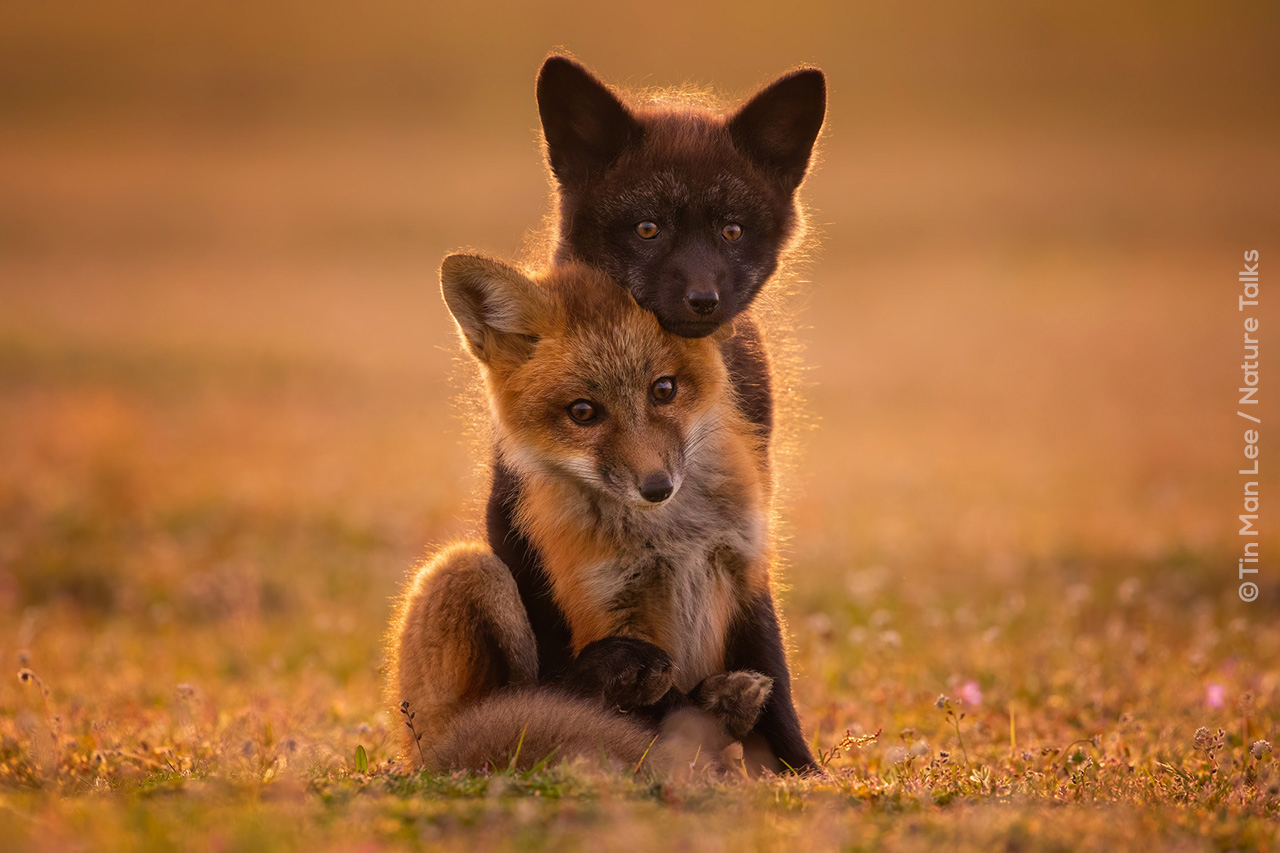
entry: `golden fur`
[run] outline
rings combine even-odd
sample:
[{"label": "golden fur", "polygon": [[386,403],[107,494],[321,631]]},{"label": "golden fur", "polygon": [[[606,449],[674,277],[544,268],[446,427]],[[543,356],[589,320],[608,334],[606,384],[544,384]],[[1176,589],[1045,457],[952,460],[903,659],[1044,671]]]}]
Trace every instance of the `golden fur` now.
[{"label": "golden fur", "polygon": [[425,750],[427,768],[436,771],[511,767],[525,771],[543,762],[577,760],[618,771],[648,770],[651,775],[670,777],[679,769],[698,773],[721,772],[729,768],[721,752],[731,744],[710,717],[692,708],[677,712],[665,721],[660,734],[622,714],[606,709],[593,700],[569,696],[554,690],[537,688],[501,691],[463,710],[438,740]]},{"label": "golden fur", "polygon": [[[723,335],[693,340],[672,335],[610,280],[585,266],[561,266],[535,284],[515,271],[478,258],[471,270],[454,260],[443,284],[469,345],[483,366],[495,416],[498,452],[526,483],[516,508],[517,523],[543,557],[555,600],[569,621],[574,651],[609,635],[631,636],[654,643],[672,656],[677,687],[688,691],[704,677],[722,670],[724,636],[739,607],[756,596],[768,582],[768,513],[765,468],[754,429],[744,421],[734,402],[720,347]],[[634,495],[634,479],[657,466],[670,470],[677,489],[671,498],[654,507]],[[591,397],[612,414],[607,422],[586,427],[573,423],[563,408],[577,397]],[[646,394],[651,382],[664,375],[677,376],[678,393],[669,405],[655,406]],[[480,329],[460,298],[477,298],[476,276],[502,276],[478,295],[487,319]],[[617,482],[608,482],[610,471],[620,472]],[[451,286],[450,272],[464,284]]]},{"label": "golden fur", "polygon": [[509,570],[485,545],[461,542],[444,549],[419,568],[401,598],[392,626],[390,647],[393,701],[408,702],[414,728],[404,727],[404,753],[415,761],[419,756],[417,744],[430,745],[441,737],[456,713],[506,684],[532,684],[537,678],[536,642]]},{"label": "golden fur", "polygon": [[[493,415],[497,451],[522,480],[516,523],[543,556],[554,598],[569,622],[574,652],[606,636],[625,636],[649,641],[671,656],[674,685],[685,693],[724,668],[725,636],[734,617],[769,585],[768,467],[755,432],[738,411],[720,350],[724,333],[694,340],[668,334],[617,285],[589,267],[561,266],[534,281],[508,266],[483,258],[452,255],[442,269],[442,289],[469,351],[481,363]],[[560,714],[559,722],[536,713],[527,718],[538,750],[562,740],[568,752],[581,754],[601,740],[614,744],[612,754],[629,760],[644,728],[544,690],[511,698],[503,688],[538,680],[536,643],[510,570],[486,548],[466,543],[448,548],[424,566],[408,587],[392,627],[394,701],[408,701],[415,731],[406,730],[406,756],[435,767],[473,766],[503,754],[523,703]],[[649,503],[638,493],[638,479],[656,467],[670,472],[675,491],[662,503]],[[608,415],[590,426],[572,422],[565,409],[579,397],[597,402]],[[660,406],[647,396],[654,379],[676,376],[677,394]]]}]

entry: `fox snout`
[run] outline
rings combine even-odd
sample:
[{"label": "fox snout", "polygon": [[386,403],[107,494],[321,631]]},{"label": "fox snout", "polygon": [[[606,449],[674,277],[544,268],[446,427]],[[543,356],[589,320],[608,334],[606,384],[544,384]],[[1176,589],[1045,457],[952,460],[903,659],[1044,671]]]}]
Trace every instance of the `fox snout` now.
[{"label": "fox snout", "polygon": [[674,490],[674,485],[669,474],[665,471],[658,471],[647,475],[642,478],[639,485],[640,494],[646,501],[656,504],[664,501],[671,496]]},{"label": "fox snout", "polygon": [[719,291],[712,287],[695,289],[691,288],[686,294],[685,301],[694,314],[705,317],[714,313],[719,304]]},{"label": "fox snout", "polygon": [[712,247],[699,244],[687,244],[673,251],[666,259],[659,277],[658,304],[652,307],[664,328],[686,337],[701,337],[711,332],[732,314],[733,286],[731,271],[725,258]]}]

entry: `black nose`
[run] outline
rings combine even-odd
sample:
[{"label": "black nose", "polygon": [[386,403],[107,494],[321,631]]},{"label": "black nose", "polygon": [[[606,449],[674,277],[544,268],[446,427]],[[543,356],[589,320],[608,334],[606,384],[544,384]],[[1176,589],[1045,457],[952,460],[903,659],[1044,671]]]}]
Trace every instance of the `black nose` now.
[{"label": "black nose", "polygon": [[712,288],[705,290],[692,290],[687,293],[686,300],[691,309],[699,315],[708,315],[714,312],[718,306],[719,298],[718,292]]},{"label": "black nose", "polygon": [[672,481],[666,472],[657,472],[646,476],[640,484],[640,493],[645,500],[654,503],[660,503],[669,497],[673,490]]}]

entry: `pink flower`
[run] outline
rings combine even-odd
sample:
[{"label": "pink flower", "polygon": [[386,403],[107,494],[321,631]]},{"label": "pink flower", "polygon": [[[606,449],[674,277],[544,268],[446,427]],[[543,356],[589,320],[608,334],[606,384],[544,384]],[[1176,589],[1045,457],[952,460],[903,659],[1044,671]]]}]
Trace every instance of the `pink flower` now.
[{"label": "pink flower", "polygon": [[1208,683],[1205,688],[1205,702],[1209,707],[1217,709],[1224,707],[1225,703],[1225,689],[1222,685],[1214,683]]},{"label": "pink flower", "polygon": [[961,685],[958,692],[958,696],[963,703],[967,705],[977,706],[982,704],[983,699],[983,695],[978,683],[974,680],[968,680]]}]

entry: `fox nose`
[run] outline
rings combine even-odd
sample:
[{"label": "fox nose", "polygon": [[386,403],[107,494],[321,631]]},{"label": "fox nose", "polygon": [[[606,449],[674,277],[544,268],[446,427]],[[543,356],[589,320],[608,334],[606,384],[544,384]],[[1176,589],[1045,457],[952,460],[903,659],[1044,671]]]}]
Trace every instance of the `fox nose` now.
[{"label": "fox nose", "polygon": [[719,300],[719,293],[714,289],[700,289],[687,291],[686,300],[690,308],[697,314],[705,316],[711,314],[716,310]]},{"label": "fox nose", "polygon": [[664,470],[645,476],[640,485],[639,489],[642,496],[646,501],[653,503],[660,503],[669,497],[673,490],[673,484],[668,474]]}]

